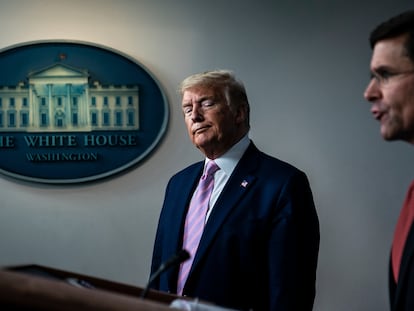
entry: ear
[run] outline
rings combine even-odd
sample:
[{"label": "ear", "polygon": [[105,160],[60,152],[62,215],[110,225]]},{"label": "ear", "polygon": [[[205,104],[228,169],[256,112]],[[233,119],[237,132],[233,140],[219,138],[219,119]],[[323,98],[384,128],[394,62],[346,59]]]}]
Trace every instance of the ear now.
[{"label": "ear", "polygon": [[236,116],[235,121],[236,119],[236,124],[240,124],[245,123],[245,121],[247,117],[247,113],[246,108],[247,110],[246,106],[243,105],[238,107],[236,112]]}]

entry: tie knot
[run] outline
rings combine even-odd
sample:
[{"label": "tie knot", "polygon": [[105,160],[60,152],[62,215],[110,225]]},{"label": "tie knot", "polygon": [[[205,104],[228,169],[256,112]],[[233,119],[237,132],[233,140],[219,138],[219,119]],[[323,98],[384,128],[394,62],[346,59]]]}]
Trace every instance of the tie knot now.
[{"label": "tie knot", "polygon": [[203,177],[206,178],[207,176],[211,176],[214,175],[215,172],[220,169],[216,163],[212,160],[207,163],[205,173]]}]

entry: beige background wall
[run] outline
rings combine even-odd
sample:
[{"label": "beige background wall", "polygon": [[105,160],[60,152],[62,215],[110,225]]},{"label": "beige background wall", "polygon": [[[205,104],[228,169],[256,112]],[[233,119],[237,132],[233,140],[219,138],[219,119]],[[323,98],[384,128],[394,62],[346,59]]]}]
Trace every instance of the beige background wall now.
[{"label": "beige background wall", "polygon": [[414,174],[412,163],[413,147],[403,143],[385,143],[380,139],[378,125],[370,116],[368,104],[363,101],[362,94],[369,77],[368,66],[370,55],[367,37],[372,27],[385,18],[411,7],[413,2],[407,0],[345,1],[334,0],[306,1],[273,1],[107,0],[0,0],[0,49],[22,42],[55,39],[79,40],[107,46],[122,51],[146,66],[158,79],[169,100],[171,115],[167,134],[152,156],[129,172],[104,181],[84,185],[56,186],[27,183],[0,176],[0,266],[34,263],[96,276],[140,286],[146,285],[156,224],[168,178],[176,171],[202,157],[187,139],[175,90],[181,79],[190,74],[208,69],[223,68],[233,69],[246,85],[252,108],[252,137],[258,146],[268,153],[290,162],[307,172],[313,189],[321,223],[321,245],[315,310],[327,311],[372,310],[388,310],[387,283],[388,254],[395,221],[407,187]]}]

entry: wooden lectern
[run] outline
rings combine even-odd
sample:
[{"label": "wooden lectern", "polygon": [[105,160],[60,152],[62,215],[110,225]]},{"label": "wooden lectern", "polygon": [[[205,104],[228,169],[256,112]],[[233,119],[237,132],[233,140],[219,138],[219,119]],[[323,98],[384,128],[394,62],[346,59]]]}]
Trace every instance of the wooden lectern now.
[{"label": "wooden lectern", "polygon": [[102,310],[108,311],[119,310],[128,311],[132,310],[155,311],[164,311],[171,310],[168,306],[177,296],[157,291],[149,290],[146,300],[140,298],[143,288],[137,287],[84,275],[37,265],[27,265],[23,266],[7,267],[0,270],[0,310],[11,310],[16,311],[31,310],[38,311],[49,310],[58,311],[75,310],[79,311]]}]

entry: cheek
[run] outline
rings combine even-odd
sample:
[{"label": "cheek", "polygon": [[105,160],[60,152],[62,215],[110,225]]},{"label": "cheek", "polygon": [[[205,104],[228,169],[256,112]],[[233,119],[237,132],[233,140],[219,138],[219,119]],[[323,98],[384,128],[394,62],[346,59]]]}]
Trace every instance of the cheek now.
[{"label": "cheek", "polygon": [[185,118],[185,125],[188,133],[191,134],[192,131],[191,130],[192,127],[191,122],[189,119]]},{"label": "cheek", "polygon": [[222,135],[227,133],[229,128],[231,127],[228,120],[217,120],[214,124],[212,128],[217,134]]},{"label": "cheek", "polygon": [[413,118],[414,116],[414,87],[410,86],[411,87],[407,87],[400,90],[394,93],[395,99],[395,109],[399,110],[407,117]]},{"label": "cheek", "polygon": [[410,126],[411,128],[414,122],[414,102],[412,99],[402,110],[402,118],[404,119],[404,123],[407,124],[411,124],[411,126]]}]

